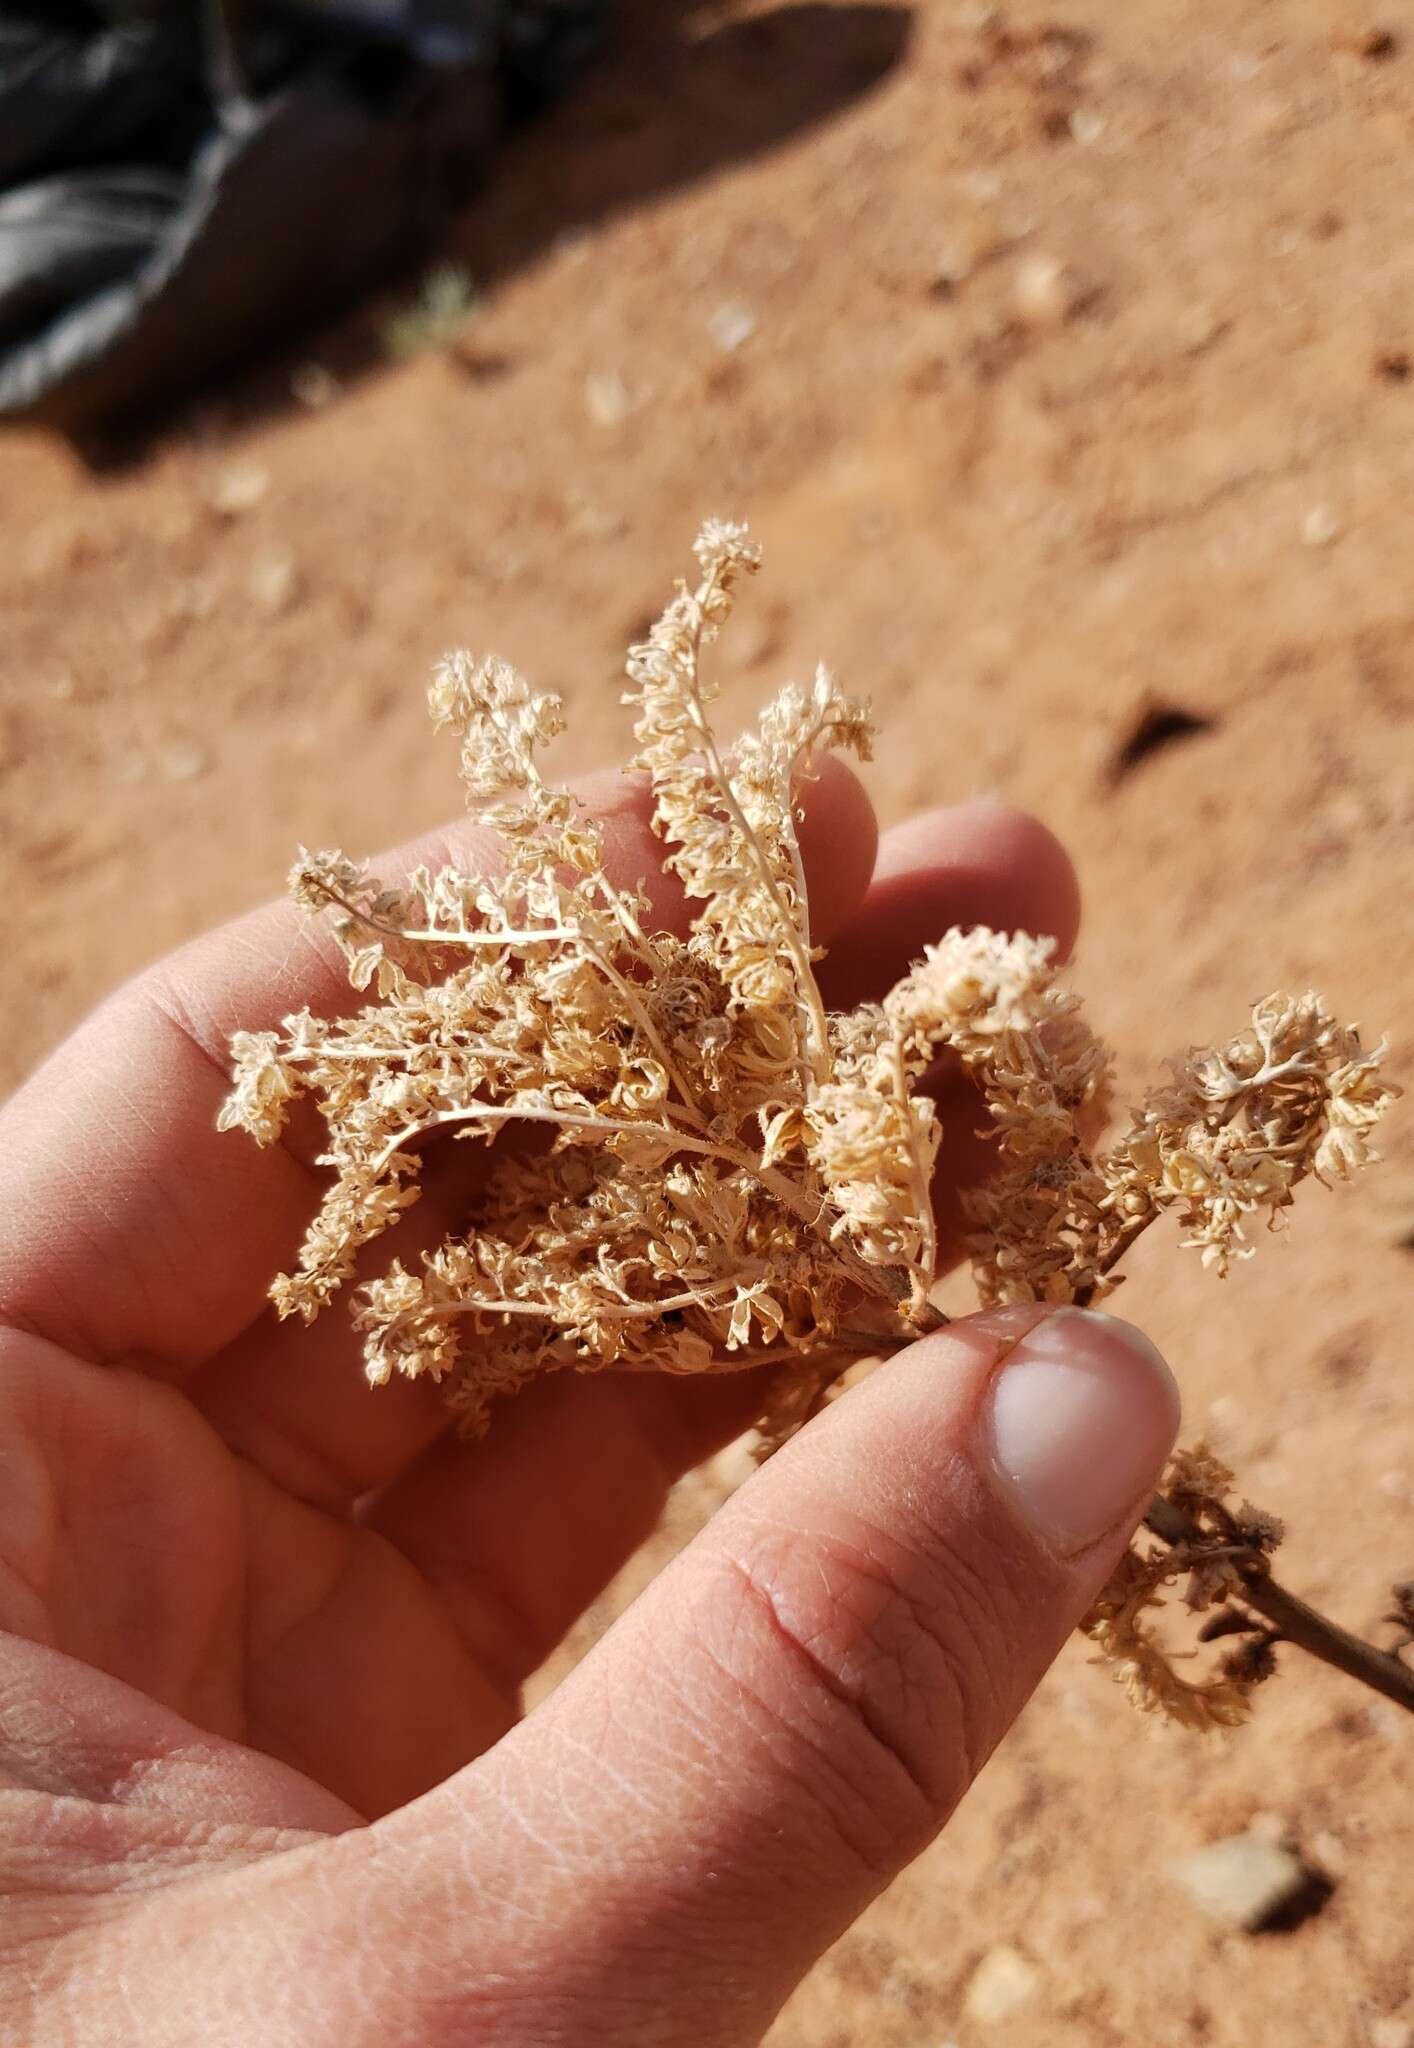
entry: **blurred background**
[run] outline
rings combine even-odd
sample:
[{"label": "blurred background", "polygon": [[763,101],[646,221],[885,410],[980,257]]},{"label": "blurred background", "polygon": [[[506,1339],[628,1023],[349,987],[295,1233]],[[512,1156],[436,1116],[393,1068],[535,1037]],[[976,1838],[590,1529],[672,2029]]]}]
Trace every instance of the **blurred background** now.
[{"label": "blurred background", "polygon": [[[658,607],[704,514],[749,518],[767,561],[720,651],[729,723],[821,655],[874,704],[884,734],[870,786],[885,817],[988,791],[1036,809],[1071,845],[1088,906],[1074,977],[1135,1089],[1171,1050],[1229,1032],[1268,988],[1317,986],[1340,1014],[1397,1037],[1396,1078],[1411,1080],[1414,734],[1414,19],[1303,0],[870,4],[622,0],[589,68],[510,130],[414,268],[140,425],[73,443],[23,421],[0,431],[0,834],[5,869],[0,1084],[12,1086],[105,990],[168,946],[278,890],[297,842],[370,853],[457,808],[455,764],[424,718],[425,673],[448,645],[497,650],[569,701],[574,767],[622,754],[621,653]],[[1333,2048],[1414,2048],[1413,1753],[1398,1711],[1289,1653],[1250,1730],[1219,1746],[1144,1726],[1073,1645],[942,1842],[836,1948],[777,2023],[771,2047],[1245,2048],[1260,2039]],[[1290,1529],[1282,1576],[1353,1627],[1376,1630],[1391,1580],[1414,1570],[1414,1461],[1407,1317],[1414,1263],[1414,1137],[1407,1109],[1391,1117],[1384,1166],[1345,1199],[1301,1202],[1290,1230],[1221,1287],[1165,1242],[1141,1245],[1122,1302],[1176,1362],[1190,1419]],[[1197,1847],[1250,1830],[1296,1851],[1316,1880],[1285,1926],[1237,1933],[1206,1917],[1173,1874]],[[680,1488],[666,1529],[563,1654],[572,1656],[739,1476],[731,1455]]]}]

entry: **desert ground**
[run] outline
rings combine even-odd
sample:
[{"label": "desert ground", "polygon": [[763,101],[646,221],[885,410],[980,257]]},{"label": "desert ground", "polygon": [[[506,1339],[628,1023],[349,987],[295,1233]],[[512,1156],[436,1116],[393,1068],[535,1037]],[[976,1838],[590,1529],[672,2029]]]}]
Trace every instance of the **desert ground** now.
[{"label": "desert ground", "polygon": [[[48,436],[0,436],[0,835],[6,871],[0,1084],[13,1085],[101,994],[167,946],[277,890],[297,842],[372,852],[456,808],[454,761],[425,724],[424,674],[447,645],[494,647],[569,700],[575,766],[622,752],[621,651],[655,609],[704,513],[749,518],[768,562],[722,652],[732,718],[822,654],[874,704],[884,732],[870,783],[883,817],[988,791],[1036,809],[1072,847],[1087,899],[1074,976],[1135,1090],[1170,1050],[1226,1033],[1269,987],[1310,985],[1395,1046],[1395,1078],[1414,1079],[1414,948],[1408,939],[1414,822],[1414,19],[1303,1],[959,4],[626,6],[615,49],[573,99],[513,140],[445,253],[473,279],[477,300],[453,341],[390,363],[378,337],[417,280],[202,399],[96,468]],[[771,2048],[1250,2048],[1409,2048],[1414,2041],[1414,1746],[1399,1712],[1289,1652],[1250,1729],[1216,1745],[1145,1725],[1073,1645],[946,1834],[815,1971],[775,2027]],[[1190,1418],[1289,1527],[1284,1579],[1366,1632],[1414,1565],[1414,1436],[1408,1311],[1414,1263],[1414,1125],[1406,1102],[1390,1120],[1385,1164],[1352,1192],[1302,1201],[1289,1230],[1221,1285],[1167,1242],[1141,1246],[1122,1300],[1176,1362]],[[1171,1877],[1186,1853],[1246,1828],[1293,1845],[1321,1879],[1318,1908],[1285,1929],[1237,1934],[1207,1920]],[[739,1470],[730,1457],[681,1486],[663,1532],[562,1654],[569,1657],[716,1504]]]}]

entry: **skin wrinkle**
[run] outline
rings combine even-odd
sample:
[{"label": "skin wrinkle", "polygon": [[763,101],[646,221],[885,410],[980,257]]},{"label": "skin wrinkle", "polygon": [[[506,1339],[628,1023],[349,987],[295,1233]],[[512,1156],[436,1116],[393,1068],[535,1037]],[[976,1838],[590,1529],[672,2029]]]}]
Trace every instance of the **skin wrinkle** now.
[{"label": "skin wrinkle", "polygon": [[592,1744],[578,1739],[562,1720],[557,1730],[557,1742],[572,1755],[578,1754],[588,1762],[601,1781],[613,1787],[618,1798],[629,1812],[637,1811],[643,1817],[653,1812],[652,1801],[628,1774],[615,1768],[611,1760],[612,1743]]},{"label": "skin wrinkle", "polygon": [[[830,1817],[833,1829],[866,1873],[877,1880],[893,1873],[898,1839],[925,1841],[937,1825],[929,1789],[899,1742],[872,1709],[866,1693],[847,1682],[824,1656],[785,1620],[769,1589],[734,1558],[727,1563],[758,1626],[762,1621],[807,1683],[807,1694],[822,1695],[845,1714],[852,1732],[851,1743],[840,1745],[835,1731],[819,1739],[746,1680],[733,1662],[723,1661],[724,1674],[757,1706],[765,1718],[797,1739],[803,1737],[812,1748],[811,1769],[795,1775],[798,1788],[823,1811],[819,1773],[843,1785],[843,1799]],[[895,1783],[886,1806],[888,1824],[878,1831],[874,1845],[867,1846],[852,1821],[874,1816],[881,1803],[876,1786],[867,1786],[840,1759],[851,1752],[865,1763],[866,1774],[874,1775],[881,1764]]]},{"label": "skin wrinkle", "polygon": [[[682,1838],[684,1864],[676,1871],[663,1861],[661,1837],[652,1847],[651,1861],[622,1861],[623,1842],[612,1828],[606,1836],[593,1831],[587,1844],[593,1854],[595,1918],[589,1927],[564,1918],[566,1895],[545,1881],[529,1889],[531,1945],[517,1948],[503,1979],[526,2003],[525,2019],[535,2019],[537,2028],[523,2037],[537,2048],[560,2034],[540,2032],[546,2011],[568,2011],[571,2024],[563,2039],[576,2044],[602,2036],[606,2041],[645,2040],[644,2013],[666,2010],[671,1978],[700,1943],[717,1950],[719,1919],[714,1913],[711,1937],[692,1901],[702,1877],[701,1857],[707,1841],[698,1834]],[[546,1804],[544,1783],[518,1791],[507,1813],[513,1831],[523,1831],[526,1804]],[[459,2015],[484,2009],[483,1987],[457,1983],[448,2001]],[[685,1762],[696,1779],[709,1763],[674,1755],[666,1778],[670,1796],[682,1787]],[[506,2029],[499,1998],[490,2004],[497,2021],[496,2042],[520,2041],[521,2035]],[[744,1959],[749,1965],[760,1939],[755,1921],[744,1928]],[[579,1860],[568,1897],[583,1897],[583,1861]],[[492,1926],[498,1937],[505,1896],[497,1891]],[[592,2010],[598,2024],[586,2032],[584,2014]],[[450,1902],[454,1911],[465,1913],[465,1896]],[[485,1824],[478,1834],[495,1827],[489,1816],[478,1816]]]},{"label": "skin wrinkle", "polygon": [[[631,1713],[625,1712],[613,1688],[595,1688],[592,1704],[598,1715],[599,1735],[592,1748],[597,1760],[605,1746],[626,1736],[633,1746],[640,1812],[648,1824],[636,1838],[618,1825],[619,1804],[613,1802],[613,1820],[606,1834],[595,1777],[591,1782],[594,1798],[580,1837],[594,1857],[597,1889],[604,1897],[615,1880],[636,1897],[643,1881],[643,1843],[653,1860],[650,1874],[660,1871],[665,1829],[669,1838],[680,1836],[670,1817],[685,1806],[702,1806],[709,1814],[720,1806],[725,1783],[721,1765],[721,1727],[735,1694],[733,1676],[713,1657],[709,1668],[727,1681],[724,1700],[709,1704],[700,1669],[686,1686],[682,1667],[661,1660],[650,1640]],[[573,1678],[553,1704],[553,1728],[541,1730],[541,1750],[550,1749],[559,1776],[559,1749],[576,1745],[565,1733],[569,1713],[582,1712]],[[515,1826],[524,1825],[515,1815],[540,1802],[543,1755],[535,1768],[524,1764],[516,1753],[514,1786],[521,1803],[510,1811]],[[681,1836],[684,1857],[691,1866],[700,1844],[695,1834]]]},{"label": "skin wrinkle", "polygon": [[[791,1782],[813,1802],[819,1793],[819,1766],[836,1775],[828,1749],[818,1747],[809,1729],[789,1723],[746,1677],[729,1652],[719,1652],[705,1636],[695,1646],[719,1681],[720,1697],[710,1698],[699,1681],[705,1673],[695,1665],[693,1685],[685,1686],[683,1669],[653,1657],[655,1684],[645,1685],[644,1698],[654,1703],[655,1725],[646,1727],[642,1714],[636,1711],[631,1732],[640,1777],[660,1777],[668,1791],[668,1812],[686,1808],[711,1814],[720,1807],[735,1763],[724,1773],[721,1764],[721,1730],[738,1719],[743,1698],[752,1701],[767,1727],[816,1748],[815,1776],[790,1765]],[[684,1839],[685,1868],[682,1881],[691,1882],[701,1843],[695,1833]],[[654,1858],[662,1858],[662,1831],[648,1836]],[[659,1724],[666,1724],[667,1734],[656,1733]],[[652,1771],[655,1755],[660,1769]],[[854,1802],[842,1794],[846,1806]]]},{"label": "skin wrinkle", "polygon": [[[508,1713],[519,1715],[522,1683],[543,1658],[515,1657],[502,1645],[535,1640],[527,1614],[520,1609],[503,1582],[488,1572],[476,1589],[474,1598],[484,1624],[480,1630],[468,1626],[465,1613],[466,1597],[460,1598],[452,1610],[455,1631],[469,1657],[473,1658],[495,1693],[505,1701]],[[392,1537],[382,1539],[405,1555]],[[436,1573],[427,1573],[430,1583],[437,1585]],[[546,1646],[545,1655],[556,1646],[552,1643]]]},{"label": "skin wrinkle", "polygon": [[[147,1014],[175,1032],[184,1045],[195,1051],[211,1071],[218,1090],[211,1098],[214,1111],[229,1089],[229,1060],[217,1054],[204,1038],[180,995],[174,978],[158,969],[137,985],[137,992],[146,999]],[[324,1184],[323,1177],[280,1140],[276,1143],[295,1168],[311,1205],[318,1200]]]},{"label": "skin wrinkle", "polygon": [[283,1418],[279,1425],[256,1414],[246,1424],[239,1455],[260,1474],[312,1508],[335,1518],[364,1491],[364,1474],[350,1459],[341,1460],[316,1440],[300,1421]]},{"label": "skin wrinkle", "polygon": [[[994,1544],[979,1510],[992,1505],[968,1471],[961,1454],[950,1453],[946,1479],[936,1472],[929,1482],[902,1489],[895,1478],[877,1505],[862,1499],[855,1510],[834,1509],[829,1530],[814,1529],[812,1562],[823,1576],[830,1558],[843,1563],[847,1576],[862,1577],[885,1589],[908,1619],[896,1632],[914,1648],[926,1642],[948,1649],[946,1629],[932,1605],[913,1591],[913,1580],[954,1590],[950,1572],[963,1580],[964,1604],[955,1605],[950,1616],[973,1641],[995,1637],[995,1596],[983,1567],[969,1555],[969,1545],[980,1532],[990,1564]],[[756,1529],[766,1531],[767,1572],[748,1556],[744,1567],[750,1577],[764,1581],[784,1627],[794,1636],[802,1637],[801,1610],[808,1611],[808,1599],[791,1614],[781,1608],[780,1585],[789,1585],[799,1547],[799,1532],[789,1521],[755,1517]],[[992,1739],[982,1725],[965,1729],[969,1756],[983,1743],[990,1750]],[[936,1667],[920,1679],[919,1688],[926,1696],[946,1678]],[[837,1614],[841,1603],[826,1576],[825,1614]],[[947,1513],[924,1513],[922,1499],[947,1501]],[[875,1618],[871,1634],[889,1626],[887,1606]],[[964,1670],[950,1689],[967,1698]],[[968,1404],[974,1412],[988,1382],[983,1381]],[[984,1716],[988,1722],[997,1711],[995,1701],[985,1701]],[[898,1561],[892,1569],[878,1553],[886,1548]],[[906,1671],[898,1670],[904,1695],[911,1689]],[[934,1796],[946,1795],[950,1787],[934,1785]],[[785,1576],[770,1552],[778,1550]],[[856,1685],[848,1674],[842,1674],[847,1685]],[[822,1464],[829,1455],[821,1445]]]},{"label": "skin wrinkle", "polygon": [[[22,1618],[12,1610],[13,1589],[6,1583],[0,1608],[0,1627],[30,1640],[43,1641],[53,1632],[47,1592],[54,1576],[58,1517],[57,1486],[48,1462],[36,1452],[24,1457],[29,1484],[22,1500],[18,1482],[16,1436],[5,1446],[3,1472],[7,1531],[23,1532],[31,1552],[38,1551],[32,1562],[23,1564],[8,1549],[0,1565],[5,1580],[13,1580],[34,1611]],[[18,1437],[21,1453],[26,1449],[22,1435]]]},{"label": "skin wrinkle", "polygon": [[[928,1588],[947,1579],[933,1561],[940,1555],[954,1558],[965,1547],[954,1538],[947,1546],[917,1547],[903,1535],[893,1540],[882,1526],[862,1523],[855,1539],[836,1529],[815,1533],[814,1544],[826,1590],[819,1635],[806,1632],[810,1601],[785,1604],[792,1558],[787,1544],[785,1573],[750,1562],[744,1568],[749,1579],[763,1588],[780,1627],[826,1670],[867,1721],[871,1733],[895,1750],[913,1782],[936,1803],[951,1804],[966,1766],[940,1754],[934,1766],[925,1750],[905,1755],[898,1730],[914,1726],[909,1700],[926,1704],[920,1720],[930,1744],[952,1726],[951,1717],[937,1712],[937,1700],[964,1693],[936,1607],[912,1583],[921,1577]],[[873,1588],[883,1602],[871,1595],[856,1609],[846,1594],[862,1587]],[[852,1641],[847,1656],[831,1653],[832,1640],[841,1633]],[[831,1562],[843,1567],[843,1585],[832,1583],[828,1567]],[[879,1552],[895,1552],[898,1561],[892,1567]],[[859,1655],[865,1644],[872,1645],[873,1655]],[[891,1682],[881,1689],[881,1674]]]}]

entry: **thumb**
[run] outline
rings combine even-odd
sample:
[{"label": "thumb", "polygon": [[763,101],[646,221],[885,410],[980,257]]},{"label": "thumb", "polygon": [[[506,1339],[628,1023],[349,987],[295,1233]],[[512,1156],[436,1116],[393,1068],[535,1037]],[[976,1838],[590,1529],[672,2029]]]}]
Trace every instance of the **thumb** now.
[{"label": "thumb", "polygon": [[[698,2048],[755,2041],[806,1969],[941,1826],[1115,1566],[1160,1472],[1178,1424],[1178,1395],[1167,1367],[1143,1335],[1106,1315],[1027,1308],[987,1313],[918,1343],[828,1409],[741,1490],[540,1710],[470,1771],[372,1831],[384,1837],[382,1910],[421,1926],[442,1915],[455,1944],[475,1924],[474,1955],[493,1964],[500,2044],[647,2043]],[[455,1999],[456,1961],[444,1953],[430,1974],[442,2023]],[[411,1941],[399,2010],[416,2010],[426,1943]],[[466,1993],[478,2018],[488,2016],[485,1979]]]}]

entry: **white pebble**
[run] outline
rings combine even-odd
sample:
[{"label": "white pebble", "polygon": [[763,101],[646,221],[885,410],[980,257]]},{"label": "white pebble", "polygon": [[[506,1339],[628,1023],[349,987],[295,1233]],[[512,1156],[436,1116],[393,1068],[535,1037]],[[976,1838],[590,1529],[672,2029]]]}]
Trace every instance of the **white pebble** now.
[{"label": "white pebble", "polygon": [[299,404],[310,410],[322,410],[339,394],[339,382],[326,367],[315,360],[297,366],[292,374],[290,382],[291,394]]},{"label": "white pebble", "polygon": [[619,425],[632,409],[632,399],[622,375],[615,369],[607,372],[592,373],[586,378],[585,387],[586,408],[591,419],[598,425],[608,428]]},{"label": "white pebble", "polygon": [[211,481],[208,492],[208,501],[214,511],[224,518],[235,518],[255,508],[266,495],[270,481],[269,472],[257,464],[243,464],[220,470]]},{"label": "white pebble", "polygon": [[715,345],[724,352],[734,352],[747,342],[756,331],[756,317],[750,307],[740,300],[730,300],[722,303],[713,311],[708,322],[708,331]]},{"label": "white pebble", "polygon": [[1308,547],[1319,548],[1329,545],[1337,536],[1340,530],[1339,523],[1331,507],[1324,503],[1311,507],[1302,520],[1301,535],[1303,541]]},{"label": "white pebble", "polygon": [[1247,1833],[1214,1842],[1169,1866],[1169,1875],[1199,1909],[1215,1921],[1232,1928],[1252,1931],[1262,1926],[1306,1888],[1310,1876],[1300,1859],[1290,1849]]},{"label": "white pebble", "polygon": [[1011,1944],[999,1944],[984,1955],[969,1980],[964,1996],[964,2009],[967,2017],[984,2024],[993,2024],[1008,2020],[1036,2001],[1042,1989],[1043,1979],[1039,1967]]},{"label": "white pebble", "polygon": [[285,552],[271,552],[257,558],[252,565],[248,580],[249,595],[258,611],[268,618],[275,618],[288,609],[296,597],[298,588],[298,572],[293,557]]},{"label": "white pebble", "polygon": [[188,781],[201,777],[210,767],[210,755],[205,749],[193,743],[180,743],[163,750],[158,757],[158,764],[165,779],[175,782]]},{"label": "white pebble", "polygon": [[1037,252],[1025,256],[1017,266],[1013,282],[1013,299],[1017,311],[1027,321],[1036,325],[1061,325],[1078,309],[1085,295],[1082,283],[1074,271],[1053,256]]}]

